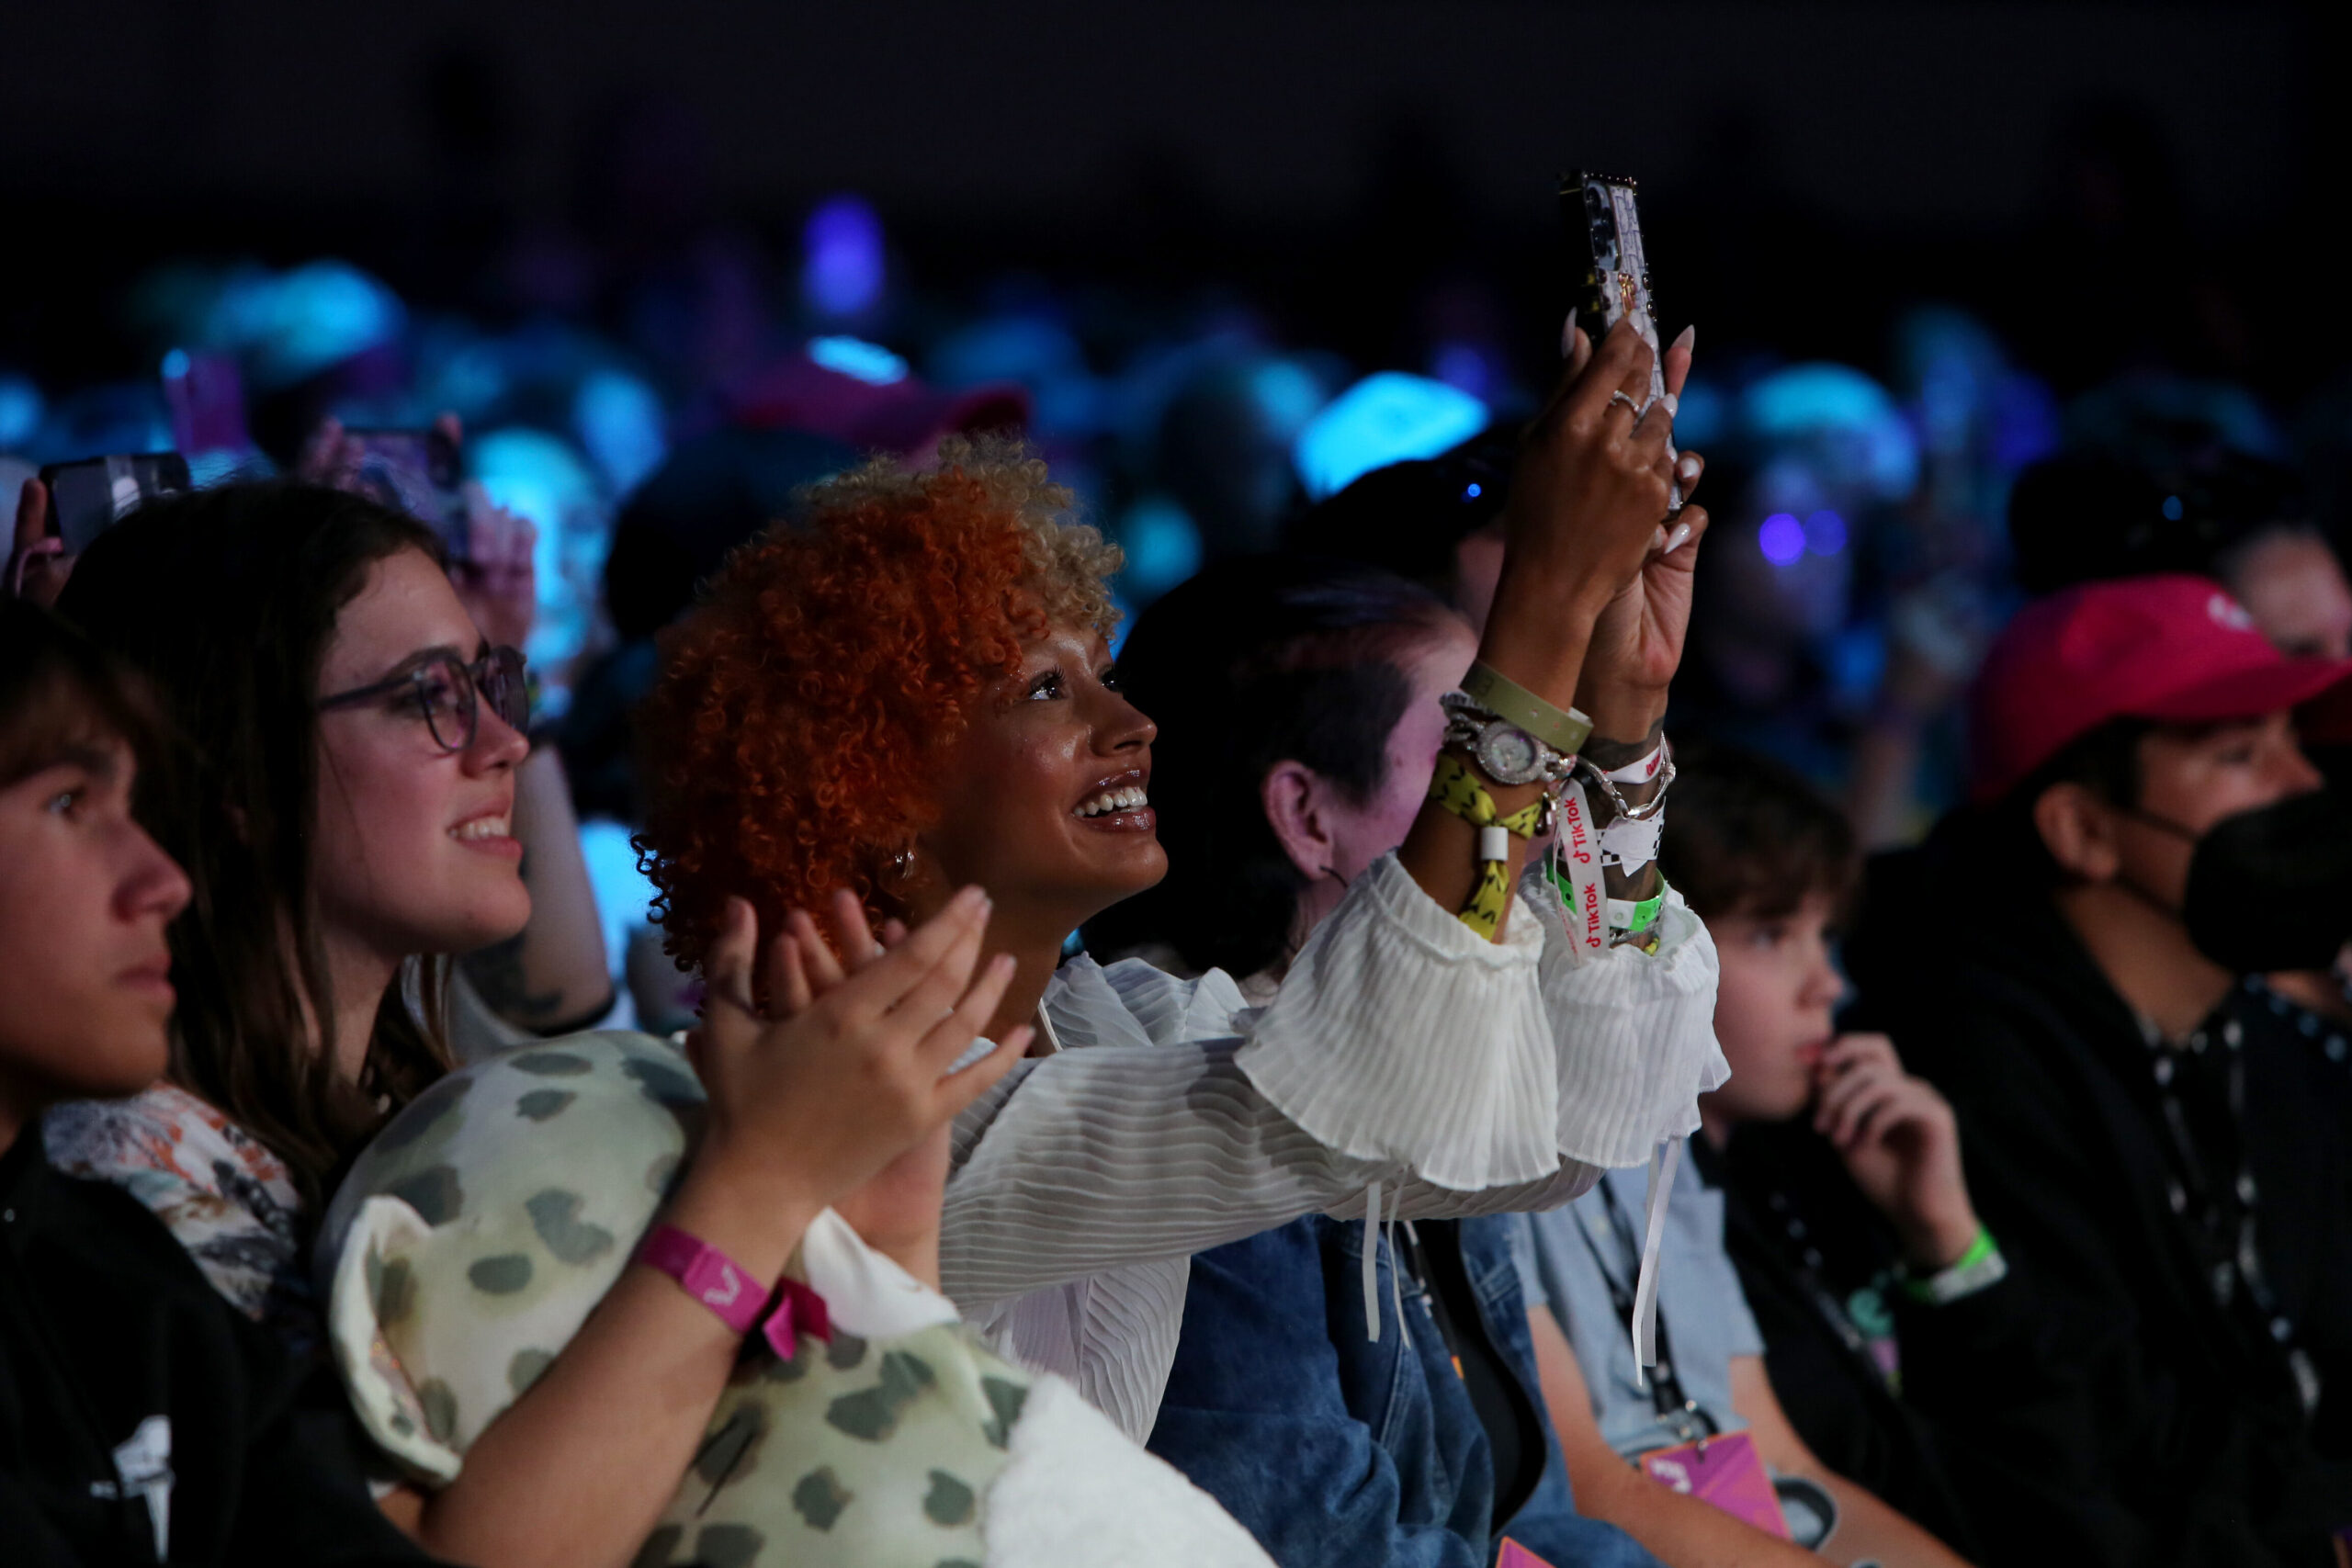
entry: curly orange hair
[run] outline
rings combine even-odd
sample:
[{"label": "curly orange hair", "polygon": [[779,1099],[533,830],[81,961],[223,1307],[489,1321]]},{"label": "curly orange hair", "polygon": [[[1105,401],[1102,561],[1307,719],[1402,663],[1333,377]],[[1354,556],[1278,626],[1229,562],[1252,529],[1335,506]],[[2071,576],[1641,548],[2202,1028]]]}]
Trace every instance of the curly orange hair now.
[{"label": "curly orange hair", "polygon": [[662,638],[662,673],[638,715],[648,812],[635,846],[656,887],[666,949],[685,966],[703,962],[729,895],[749,898],[769,931],[789,908],[817,909],[834,889],[848,887],[879,915],[879,872],[935,818],[944,761],[990,683],[1017,673],[1023,648],[1058,623],[1111,630],[1118,618],[1104,581],[1121,558],[1093,527],[1072,521],[1073,497],[1017,445],[949,442],[935,468],[916,473],[883,457],[812,488],[797,517],[775,524],[730,555],[695,610]]}]

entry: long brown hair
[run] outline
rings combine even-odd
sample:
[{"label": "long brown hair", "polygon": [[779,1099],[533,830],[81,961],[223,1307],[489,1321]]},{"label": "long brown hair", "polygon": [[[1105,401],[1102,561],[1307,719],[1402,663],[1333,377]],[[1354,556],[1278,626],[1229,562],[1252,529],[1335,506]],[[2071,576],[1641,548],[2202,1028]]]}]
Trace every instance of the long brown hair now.
[{"label": "long brown hair", "polygon": [[401,1105],[447,1070],[450,1058],[441,1028],[443,963],[419,959],[422,997],[397,984],[383,998],[359,1082],[345,1082],[311,1036],[336,1015],[311,885],[318,794],[316,682],[341,609],[362,591],[373,564],[408,548],[443,558],[436,536],[412,519],[364,499],[311,485],[231,484],[148,503],[98,539],[77,563],[58,608],[96,641],[141,670],[158,694],[172,741],[141,793],[140,814],[152,835],[190,874],[195,898],[171,931],[176,989],[172,1078],[226,1112],[282,1157],[313,1213],[333,1170]]}]

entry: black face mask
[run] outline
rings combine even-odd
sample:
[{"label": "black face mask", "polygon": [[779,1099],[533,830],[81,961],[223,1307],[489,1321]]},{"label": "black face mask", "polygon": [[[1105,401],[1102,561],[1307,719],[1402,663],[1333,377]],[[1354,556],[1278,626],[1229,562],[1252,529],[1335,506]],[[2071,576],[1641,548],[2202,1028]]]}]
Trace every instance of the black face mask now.
[{"label": "black face mask", "polygon": [[[2226,818],[2195,839],[2181,915],[2190,940],[2201,953],[2235,974],[2327,969],[2352,934],[2352,797],[2324,788]],[[2179,825],[2143,813],[2143,818],[2180,833]]]}]

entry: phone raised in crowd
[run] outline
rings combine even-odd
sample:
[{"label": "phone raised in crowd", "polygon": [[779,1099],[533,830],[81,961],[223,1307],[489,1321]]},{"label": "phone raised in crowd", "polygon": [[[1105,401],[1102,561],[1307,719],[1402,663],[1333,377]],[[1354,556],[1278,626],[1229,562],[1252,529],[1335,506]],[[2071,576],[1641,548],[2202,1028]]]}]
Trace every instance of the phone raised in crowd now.
[{"label": "phone raised in crowd", "polygon": [[[1649,400],[1665,395],[1663,355],[1656,322],[1650,268],[1639,220],[1635,180],[1584,173],[1562,178],[1560,192],[1563,216],[1573,231],[1581,231],[1588,266],[1577,303],[1579,312],[1594,324],[1588,328],[1595,345],[1621,320],[1629,318],[1654,355]],[[1679,484],[1674,487],[1673,504],[1681,505]]]},{"label": "phone raised in crowd", "polygon": [[380,428],[346,430],[345,436],[358,450],[356,486],[369,497],[431,525],[441,536],[452,559],[464,557],[468,531],[465,504],[460,491],[463,466],[458,444],[442,428]]},{"label": "phone raised in crowd", "polygon": [[50,527],[62,541],[64,553],[76,556],[121,518],[149,499],[191,490],[189,467],[178,452],[103,456],[42,467],[39,476],[50,497]]}]

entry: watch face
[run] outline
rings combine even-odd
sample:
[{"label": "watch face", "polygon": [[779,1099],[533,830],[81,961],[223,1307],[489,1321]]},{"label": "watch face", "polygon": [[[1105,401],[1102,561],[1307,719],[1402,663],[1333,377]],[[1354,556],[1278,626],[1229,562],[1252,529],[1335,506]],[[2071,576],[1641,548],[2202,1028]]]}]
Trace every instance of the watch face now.
[{"label": "watch face", "polygon": [[1514,726],[1499,722],[1488,726],[1480,736],[1474,750],[1480,766],[1498,784],[1521,784],[1533,782],[1543,775],[1543,749],[1532,737]]}]

